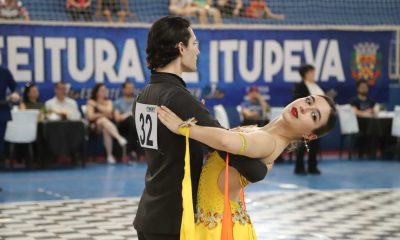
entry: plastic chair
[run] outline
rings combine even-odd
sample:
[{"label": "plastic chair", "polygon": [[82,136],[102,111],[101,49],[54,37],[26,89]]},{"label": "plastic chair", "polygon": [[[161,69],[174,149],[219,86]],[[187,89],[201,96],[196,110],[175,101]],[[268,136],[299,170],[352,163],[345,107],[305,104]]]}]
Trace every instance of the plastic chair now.
[{"label": "plastic chair", "polygon": [[391,135],[395,137],[400,138],[400,105],[396,106],[395,105],[394,112],[394,116],[392,125],[391,134]]},{"label": "plastic chair", "polygon": [[282,114],[284,109],[284,107],[271,107],[270,116],[270,121],[274,120],[276,118]]},{"label": "plastic chair", "polygon": [[[27,167],[30,168],[32,167],[33,157],[33,149],[32,144],[37,138],[37,130],[38,122],[39,110],[26,110],[22,111],[18,111],[12,112],[12,120],[7,123],[6,131],[4,140],[10,143],[10,156],[13,156],[14,150],[14,144],[28,144],[29,152],[29,158],[27,162]],[[13,163],[11,160],[11,166],[13,169]]]},{"label": "plastic chair", "polygon": [[244,119],[242,111],[242,106],[240,105],[239,104],[236,108],[237,111],[239,115],[240,122],[242,123]]},{"label": "plastic chair", "polygon": [[339,120],[341,133],[340,146],[339,157],[341,158],[342,156],[343,146],[345,138],[348,137],[350,138],[350,145],[348,153],[348,158],[351,159],[352,157],[352,153],[354,145],[354,140],[356,135],[358,135],[359,131],[358,121],[353,109],[351,105],[350,104],[347,104],[343,105],[337,105],[337,109]]},{"label": "plastic chair", "polygon": [[213,107],[214,111],[215,117],[221,125],[223,127],[229,130],[230,126],[228,115],[223,105],[219,104],[220,105],[216,105]]},{"label": "plastic chair", "polygon": [[392,125],[391,134],[392,136],[397,138],[396,151],[395,155],[396,153],[397,158],[400,158],[400,105],[396,105],[394,109],[394,115]]}]

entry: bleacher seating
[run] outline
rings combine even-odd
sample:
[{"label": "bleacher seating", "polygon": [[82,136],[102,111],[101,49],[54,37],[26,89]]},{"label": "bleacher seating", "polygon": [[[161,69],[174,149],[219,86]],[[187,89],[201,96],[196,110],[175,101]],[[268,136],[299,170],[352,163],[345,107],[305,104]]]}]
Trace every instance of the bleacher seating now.
[{"label": "bleacher seating", "polygon": [[[266,1],[273,12],[285,14],[287,18],[285,21],[269,19],[258,19],[241,17],[235,18],[224,18],[224,24],[244,24],[248,23],[255,24],[303,25],[323,25],[327,24],[332,25],[396,25],[400,24],[400,19],[399,15],[400,9],[400,1],[396,0],[383,0],[379,1],[373,0],[342,0],[338,1],[322,0],[304,0],[300,1],[296,0],[268,0]],[[42,0],[24,0],[23,3],[30,13],[31,20],[41,20],[70,21],[69,15],[65,12],[65,1],[61,0],[54,1]],[[162,16],[168,15],[168,0],[129,0],[130,10],[135,13],[138,17],[128,19],[129,22],[136,21],[148,23],[152,22]],[[96,0],[92,1],[92,12],[95,13]],[[105,21],[104,18],[93,17],[95,21]],[[251,0],[244,0],[244,5],[246,8]]]}]

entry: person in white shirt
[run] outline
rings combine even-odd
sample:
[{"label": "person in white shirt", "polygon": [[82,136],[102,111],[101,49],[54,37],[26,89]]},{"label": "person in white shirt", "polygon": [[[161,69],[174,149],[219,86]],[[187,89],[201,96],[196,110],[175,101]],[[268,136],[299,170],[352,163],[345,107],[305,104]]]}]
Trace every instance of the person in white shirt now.
[{"label": "person in white shirt", "polygon": [[[315,69],[313,65],[306,64],[299,67],[299,73],[302,79],[300,83],[296,84],[293,90],[294,98],[295,99],[303,98],[312,95],[325,95],[324,91],[319,87],[315,81]],[[296,152],[296,160],[294,173],[296,174],[303,175],[308,174],[306,173],[319,175],[321,172],[317,167],[317,157],[319,149],[319,140],[315,140],[308,142],[308,171],[305,170],[304,163],[304,158],[305,148],[302,143],[298,148]],[[317,114],[313,112],[310,112],[310,114]]]},{"label": "person in white shirt", "polygon": [[66,96],[66,92],[67,88],[65,83],[59,82],[55,84],[55,96],[51,99],[45,102],[45,107],[48,114],[49,119],[60,120],[60,119],[69,120],[81,120],[81,115],[78,108],[76,101]]}]

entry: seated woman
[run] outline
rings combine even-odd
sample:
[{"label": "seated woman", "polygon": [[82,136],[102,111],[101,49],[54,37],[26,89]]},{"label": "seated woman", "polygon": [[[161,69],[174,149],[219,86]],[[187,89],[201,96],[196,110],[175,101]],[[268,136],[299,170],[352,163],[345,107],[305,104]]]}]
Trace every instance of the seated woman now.
[{"label": "seated woman", "polygon": [[112,154],[112,138],[115,138],[123,148],[127,144],[127,140],[120,135],[116,127],[112,121],[113,110],[112,101],[107,99],[107,90],[104,84],[96,84],[92,90],[91,97],[87,103],[87,117],[90,123],[91,128],[97,132],[103,134],[103,140],[107,156],[107,163],[113,164],[116,162],[114,157]]},{"label": "seated woman", "polygon": [[23,93],[23,97],[22,101],[19,106],[21,110],[30,109],[40,110],[39,117],[38,121],[43,121],[45,116],[45,107],[44,103],[39,100],[39,91],[36,85],[32,83],[28,83],[27,85],[26,83]]},{"label": "seated woman", "polygon": [[[184,135],[185,131],[189,131],[189,137],[218,150],[226,151],[230,153],[243,155],[254,158],[262,158],[270,171],[275,160],[291,143],[301,140],[305,142],[324,136],[336,125],[336,111],[334,102],[329,97],[316,95],[298,99],[286,106],[281,116],[273,120],[268,124],[262,127],[240,128],[235,131],[231,131],[223,129],[186,124],[170,110],[163,105],[157,109],[159,119],[167,128],[175,133]],[[203,168],[199,183],[197,205],[195,239],[221,240],[223,209],[224,205],[225,163],[218,153],[214,152],[208,159]],[[232,217],[234,239],[256,239],[255,233],[249,217],[240,199],[240,190],[250,183],[233,168],[229,166],[229,194]]]}]

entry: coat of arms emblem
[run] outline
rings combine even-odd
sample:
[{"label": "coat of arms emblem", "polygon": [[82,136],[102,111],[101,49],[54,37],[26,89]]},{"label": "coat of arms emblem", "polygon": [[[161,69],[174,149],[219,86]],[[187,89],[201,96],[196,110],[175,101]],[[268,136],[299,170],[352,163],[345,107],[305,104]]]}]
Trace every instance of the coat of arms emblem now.
[{"label": "coat of arms emblem", "polygon": [[352,77],[356,79],[356,81],[363,80],[367,81],[370,86],[374,86],[382,75],[381,69],[382,65],[382,54],[379,50],[379,44],[364,42],[366,43],[359,43],[356,45],[354,45],[354,51],[352,55],[351,66],[352,73]]}]

